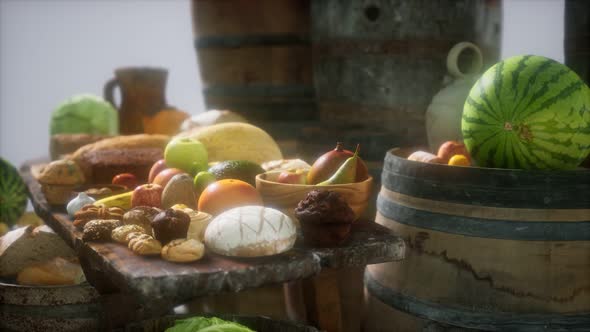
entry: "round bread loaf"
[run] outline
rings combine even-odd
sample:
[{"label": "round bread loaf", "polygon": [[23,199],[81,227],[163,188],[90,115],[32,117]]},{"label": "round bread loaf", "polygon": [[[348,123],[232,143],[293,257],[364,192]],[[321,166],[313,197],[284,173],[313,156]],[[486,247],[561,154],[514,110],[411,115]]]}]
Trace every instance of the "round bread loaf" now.
[{"label": "round bread loaf", "polygon": [[278,210],[261,206],[245,206],[227,210],[214,218],[205,231],[205,244],[209,250],[222,255],[240,257],[254,257],[274,255],[284,252],[292,248],[296,239],[296,226],[288,216]]}]

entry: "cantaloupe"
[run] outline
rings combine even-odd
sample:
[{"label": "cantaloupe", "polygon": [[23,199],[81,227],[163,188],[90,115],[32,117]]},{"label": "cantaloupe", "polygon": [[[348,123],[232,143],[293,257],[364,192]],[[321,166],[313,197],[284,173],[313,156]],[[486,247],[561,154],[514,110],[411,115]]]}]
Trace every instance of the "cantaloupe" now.
[{"label": "cantaloupe", "polygon": [[198,140],[205,145],[208,153],[209,161],[213,162],[229,160],[246,160],[261,164],[266,161],[283,159],[281,151],[274,139],[267,133],[263,130],[253,125],[245,123],[229,122],[204,127],[196,128],[181,133],[176,137],[191,137]]}]

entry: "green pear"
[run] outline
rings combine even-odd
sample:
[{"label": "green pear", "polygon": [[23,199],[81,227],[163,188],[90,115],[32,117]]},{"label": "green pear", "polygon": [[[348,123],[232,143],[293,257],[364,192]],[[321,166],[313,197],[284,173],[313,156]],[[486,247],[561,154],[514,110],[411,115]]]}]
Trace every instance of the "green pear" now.
[{"label": "green pear", "polygon": [[324,181],[317,184],[318,186],[327,185],[342,184],[351,183],[355,182],[356,178],[357,162],[358,164],[359,156],[358,158],[359,145],[357,145],[356,150],[353,156],[346,159],[345,161],[332,176],[328,179]]},{"label": "green pear", "polygon": [[184,173],[182,174],[178,174],[173,176],[163,189],[161,201],[162,207],[166,209],[171,207],[176,204],[183,204],[192,209],[197,210],[197,202],[194,190],[193,179],[188,174]]}]

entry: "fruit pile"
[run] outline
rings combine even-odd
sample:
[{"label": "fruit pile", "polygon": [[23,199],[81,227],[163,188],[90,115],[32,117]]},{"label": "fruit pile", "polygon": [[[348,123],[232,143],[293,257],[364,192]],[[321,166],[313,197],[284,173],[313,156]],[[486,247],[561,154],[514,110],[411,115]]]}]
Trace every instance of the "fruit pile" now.
[{"label": "fruit pile", "polygon": [[[525,55],[508,58],[492,66],[473,86],[464,104],[461,127],[464,142],[447,142],[440,147],[437,156],[423,151],[412,154],[408,159],[433,163],[448,163],[452,165],[468,166],[472,163],[481,167],[520,169],[549,169],[562,170],[573,169],[583,165],[583,161],[590,156],[590,90],[580,77],[566,66],[548,58],[532,55]],[[447,150],[457,150],[461,156],[453,157]]]},{"label": "fruit pile", "polygon": [[[83,241],[112,241],[127,245],[130,250],[139,255],[159,255],[164,259],[175,262],[191,262],[203,257],[206,249],[219,254],[234,256],[261,256],[277,254],[290,249],[295,242],[297,225],[292,218],[279,210],[264,206],[264,201],[256,185],[256,177],[267,172],[261,165],[250,159],[210,160],[213,143],[205,138],[207,146],[194,137],[180,135],[170,140],[164,148],[163,159],[156,161],[151,167],[146,180],[130,172],[116,174],[112,179],[112,185],[127,188],[124,192],[97,199],[92,198],[89,191],[81,192],[67,203],[67,210],[74,220],[74,225],[83,232]],[[300,160],[274,161],[265,164],[279,166],[277,184],[286,185],[296,184],[317,187],[325,187],[328,191],[331,186],[366,181],[369,177],[366,164],[359,156],[359,145],[354,152],[345,149],[339,142],[334,150],[327,152],[315,161],[312,166]],[[335,225],[342,222],[349,230],[350,224],[356,217],[348,207],[350,219],[329,221]],[[338,192],[325,196],[340,197],[341,204],[347,204]],[[61,161],[54,161],[51,165],[57,165]],[[338,241],[346,238],[340,234]],[[249,230],[255,234],[248,235]]]}]

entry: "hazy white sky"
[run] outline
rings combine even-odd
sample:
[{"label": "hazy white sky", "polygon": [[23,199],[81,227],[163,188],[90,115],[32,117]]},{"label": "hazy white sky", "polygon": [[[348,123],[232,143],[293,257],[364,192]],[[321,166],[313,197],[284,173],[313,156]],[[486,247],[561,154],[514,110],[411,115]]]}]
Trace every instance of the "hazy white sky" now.
[{"label": "hazy white sky", "polygon": [[[50,113],[59,102],[74,94],[86,92],[102,95],[103,84],[111,77],[114,68],[131,65],[163,66],[169,70],[167,97],[169,103],[191,113],[202,112],[202,97],[200,93],[199,75],[193,41],[189,0],[109,0],[0,0],[0,155],[17,165],[28,159],[48,155],[48,125]],[[563,61],[562,41],[563,37],[563,0],[505,0],[504,11],[502,57],[525,53],[534,53]]]}]

